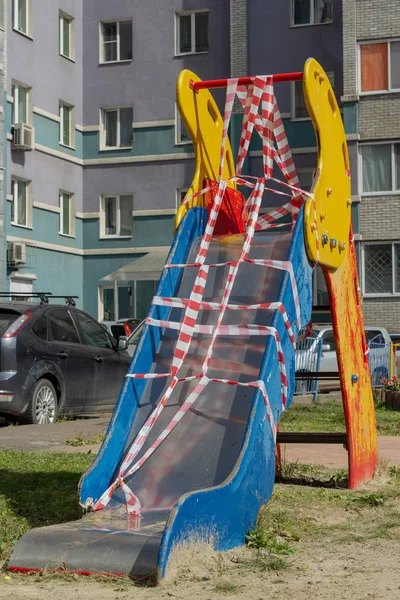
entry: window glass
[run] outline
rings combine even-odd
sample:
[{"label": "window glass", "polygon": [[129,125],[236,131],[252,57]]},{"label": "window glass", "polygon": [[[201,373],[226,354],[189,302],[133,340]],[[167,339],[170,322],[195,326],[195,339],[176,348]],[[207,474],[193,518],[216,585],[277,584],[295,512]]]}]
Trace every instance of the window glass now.
[{"label": "window glass", "polygon": [[332,0],[314,0],[314,23],[318,24],[322,23],[331,22],[333,17],[332,12]]},{"label": "window glass", "polygon": [[117,147],[117,137],[118,115],[118,110],[106,110],[105,113],[105,132],[106,138],[105,142],[107,147]]},{"label": "window glass", "polygon": [[391,89],[400,89],[400,41],[390,43],[391,67]]},{"label": "window glass", "polygon": [[17,4],[17,21],[16,28],[20,31],[24,33],[28,33],[27,28],[27,4],[28,0],[14,0]]},{"label": "window glass", "polygon": [[144,321],[134,332],[129,338],[129,341],[128,339],[129,346],[136,345],[138,344],[139,340],[143,330],[144,325]]},{"label": "window glass", "polygon": [[195,52],[205,52],[209,50],[208,35],[208,24],[209,12],[203,12],[199,13],[195,13]]},{"label": "window glass", "polygon": [[61,14],[60,19],[60,51],[64,56],[71,57],[71,20]]},{"label": "window glass", "polygon": [[186,53],[191,52],[191,15],[183,15],[179,17],[179,53]]},{"label": "window glass", "polygon": [[119,109],[120,117],[120,147],[130,147],[132,144],[132,132],[133,112],[133,108],[129,107]]},{"label": "window glass", "polygon": [[120,55],[119,60],[132,60],[132,21],[121,21],[119,24],[120,50]]},{"label": "window glass", "polygon": [[360,54],[361,52],[361,92],[371,91],[388,90],[388,50],[387,43],[375,43],[373,44],[365,44],[361,45]]},{"label": "window glass", "polygon": [[120,228],[119,235],[132,235],[132,219],[133,199],[133,195],[120,195]]},{"label": "window glass", "polygon": [[113,321],[115,318],[114,292],[114,289],[106,288],[101,288],[102,293],[104,320],[107,321]]},{"label": "window glass", "polygon": [[336,349],[336,343],[333,331],[328,331],[323,334],[323,339],[322,344],[325,345],[329,345],[330,347],[330,351],[335,351]]},{"label": "window glass", "polygon": [[17,223],[21,225],[27,225],[27,184],[25,181],[17,180],[18,200],[17,204],[18,206],[17,215]]},{"label": "window glass", "polygon": [[364,249],[365,253],[365,293],[392,293],[392,248],[391,244],[375,244],[373,245],[365,245]]},{"label": "window glass", "polygon": [[310,6],[310,0],[293,0],[294,4],[294,24],[298,25],[303,24],[309,24],[311,19]]},{"label": "window glass", "polygon": [[366,145],[362,147],[363,179],[363,192],[369,192],[388,191],[392,189],[391,147],[391,144],[379,144],[375,145]]},{"label": "window glass", "polygon": [[71,146],[71,123],[72,107],[68,106],[64,104],[60,105],[61,129],[61,143],[68,146]]},{"label": "window glass", "polygon": [[117,233],[116,218],[116,197],[107,197],[104,199],[105,205],[105,231],[106,235],[114,235]]},{"label": "window glass", "polygon": [[374,348],[377,345],[385,345],[385,341],[383,337],[381,332],[377,330],[370,330],[366,329],[365,332],[368,345],[372,343]]},{"label": "window glass", "polygon": [[51,311],[49,316],[51,336],[53,341],[58,341],[72,343],[79,343],[79,338],[75,326],[69,313],[66,309],[58,309]]},{"label": "window glass", "polygon": [[394,244],[395,267],[395,292],[398,293],[400,292],[400,244]]},{"label": "window glass", "polygon": [[61,228],[61,232],[65,235],[71,235],[71,226],[70,219],[71,205],[70,207],[71,199],[68,193],[65,193],[60,194],[61,206],[62,221]]},{"label": "window glass", "polygon": [[118,59],[117,52],[118,41],[117,40],[117,23],[103,23],[103,58],[104,62],[116,61]]},{"label": "window glass", "polygon": [[27,100],[27,90],[26,88],[22,86],[18,86],[18,118],[22,122],[27,122],[27,111],[28,113],[27,107],[28,109]]},{"label": "window glass", "polygon": [[38,336],[40,339],[48,341],[47,340],[47,319],[46,315],[41,315],[36,322],[33,327],[33,331],[37,337]]},{"label": "window glass", "polygon": [[86,315],[74,311],[74,317],[78,323],[83,335],[83,342],[87,345],[96,347],[113,349],[113,345],[109,336],[105,329]]}]

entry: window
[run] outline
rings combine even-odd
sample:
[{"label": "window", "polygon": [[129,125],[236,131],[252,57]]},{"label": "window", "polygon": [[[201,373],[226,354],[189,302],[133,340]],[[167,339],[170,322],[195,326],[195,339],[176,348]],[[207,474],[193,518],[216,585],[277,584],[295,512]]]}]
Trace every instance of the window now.
[{"label": "window", "polygon": [[361,93],[379,92],[396,91],[400,91],[400,39],[396,40],[370,43],[362,43],[360,46],[360,89]]},{"label": "window", "polygon": [[333,16],[332,12],[333,0],[292,0],[292,25],[308,25],[330,23],[333,21]]},{"label": "window", "polygon": [[133,115],[133,107],[127,107],[125,108],[121,108],[103,109],[102,114],[102,126],[103,130],[102,137],[102,149],[107,149],[130,148],[133,144],[133,133],[132,129]]},{"label": "window", "polygon": [[200,10],[181,13],[176,13],[175,17],[176,31],[175,55],[204,53],[209,51],[208,30],[209,10]]},{"label": "window", "polygon": [[31,208],[31,181],[13,178],[11,182],[12,188],[12,198],[13,196],[11,211],[11,222],[15,225],[25,226],[27,227],[31,226],[31,216],[32,212]]},{"label": "window", "polygon": [[176,192],[176,210],[178,210],[184,199],[188,191],[188,188],[185,188],[181,189],[177,189]]},{"label": "window", "polygon": [[103,327],[98,324],[85,314],[74,312],[74,320],[77,322],[82,334],[84,344],[90,346],[113,349],[113,345],[111,341],[110,337]]},{"label": "window", "polygon": [[75,129],[74,110],[74,106],[61,102],[59,106],[60,118],[60,139],[59,144],[70,147],[74,147],[75,143]]},{"label": "window", "polygon": [[175,144],[185,144],[192,143],[192,139],[189,132],[184,123],[177,107],[176,106],[175,123],[175,127],[176,137]]},{"label": "window", "polygon": [[[292,120],[310,119],[310,117],[306,105],[303,92],[303,81],[296,81],[291,83],[291,116]],[[334,72],[328,70],[327,75],[333,89],[334,89]]]},{"label": "window", "polygon": [[37,336],[41,339],[47,341],[47,319],[46,315],[41,315],[37,320],[32,329],[36,336]]},{"label": "window", "polygon": [[31,88],[22,84],[13,81],[12,86],[13,105],[12,106],[12,124],[22,123],[31,124],[32,120],[31,90]]},{"label": "window", "polygon": [[400,192],[400,142],[398,143],[366,144],[361,146],[362,170],[362,190],[364,194],[372,193],[393,192]]},{"label": "window", "polygon": [[126,20],[124,21],[104,22],[100,24],[100,36],[101,40],[100,49],[100,62],[103,63],[130,61],[132,60],[132,20]]},{"label": "window", "polygon": [[364,278],[363,285],[365,294],[372,294],[376,295],[389,294],[396,294],[400,293],[400,243],[384,243],[370,244],[366,243],[362,245],[363,253],[363,271]]},{"label": "window", "polygon": [[49,319],[51,337],[53,341],[57,341],[71,343],[80,343],[78,334],[69,312],[65,309],[58,309],[50,312]]},{"label": "window", "polygon": [[132,224],[133,194],[121,194],[119,195],[111,195],[103,196],[101,200],[101,215],[100,219],[101,231],[101,236],[104,237],[112,236],[119,237],[132,237]]},{"label": "window", "polygon": [[64,13],[60,12],[59,17],[59,51],[61,55],[65,57],[70,59],[74,59],[74,18]]},{"label": "window", "polygon": [[13,28],[21,33],[27,35],[31,35],[31,0],[13,0]]},{"label": "window", "polygon": [[70,236],[74,236],[74,221],[75,217],[74,202],[74,198],[73,194],[66,192],[60,191],[59,197],[60,205],[60,229],[59,233],[63,235]]}]

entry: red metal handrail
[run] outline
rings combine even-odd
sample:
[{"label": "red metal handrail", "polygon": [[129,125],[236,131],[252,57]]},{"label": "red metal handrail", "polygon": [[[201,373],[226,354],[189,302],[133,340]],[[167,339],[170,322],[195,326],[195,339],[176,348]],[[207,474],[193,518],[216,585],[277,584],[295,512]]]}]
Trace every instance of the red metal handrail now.
[{"label": "red metal handrail", "polygon": [[[195,81],[191,80],[190,83],[190,88],[197,92],[202,89],[212,89],[228,87],[227,86],[228,79],[221,79],[219,80],[211,80],[193,82]],[[283,82],[294,81],[298,81],[303,79],[303,72],[294,72],[288,73],[276,74],[272,75],[274,83]],[[253,83],[254,77],[243,77],[238,79],[238,85],[249,85]]]}]

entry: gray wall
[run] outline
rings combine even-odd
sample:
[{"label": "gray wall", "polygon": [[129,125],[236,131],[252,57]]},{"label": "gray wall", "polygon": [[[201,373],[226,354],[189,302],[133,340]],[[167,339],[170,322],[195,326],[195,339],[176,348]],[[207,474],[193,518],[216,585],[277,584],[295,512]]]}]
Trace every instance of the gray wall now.
[{"label": "gray wall", "polygon": [[[11,12],[9,13],[8,26],[8,77],[7,92],[11,95],[11,80],[16,79],[33,87],[33,105],[58,115],[60,99],[74,105],[76,114],[76,123],[82,124],[82,33],[81,29],[82,21],[82,0],[40,0],[39,4],[33,1],[32,20],[32,40],[12,30]],[[76,61],[73,62],[59,55],[59,9],[75,17],[75,47]],[[40,5],[40,10],[35,9]]]},{"label": "gray wall", "polygon": [[[86,125],[97,125],[99,121],[99,107],[104,106],[133,105],[133,121],[145,121],[174,119],[175,86],[177,77],[180,71],[185,68],[193,70],[202,78],[220,78],[229,75],[229,4],[227,0],[167,0],[112,0],[114,1],[85,0],[83,7],[84,25],[84,60],[83,65],[85,76],[84,89],[84,120]],[[210,12],[209,21],[209,36],[210,50],[208,54],[180,57],[174,57],[174,11],[208,8]],[[133,19],[133,60],[127,64],[99,65],[99,21],[130,17]]]},{"label": "gray wall", "polygon": [[[249,45],[249,75],[299,71],[303,70],[304,63],[310,56],[318,60],[326,71],[335,71],[335,88],[336,96],[340,98],[342,91],[342,12],[340,0],[335,0],[333,10],[333,24],[327,24],[296,27],[290,27],[291,17],[291,1],[263,0],[265,1],[250,1],[248,7]],[[291,109],[287,84],[281,84],[277,89],[277,96],[282,112],[287,112]]]}]

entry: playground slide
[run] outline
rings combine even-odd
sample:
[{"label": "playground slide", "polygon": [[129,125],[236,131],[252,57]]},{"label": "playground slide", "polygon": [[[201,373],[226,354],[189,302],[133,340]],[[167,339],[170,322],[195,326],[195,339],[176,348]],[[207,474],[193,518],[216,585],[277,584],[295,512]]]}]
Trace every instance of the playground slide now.
[{"label": "playground slide", "polygon": [[[275,469],[275,443],[260,392],[251,388],[210,383],[193,407],[155,453],[127,482],[143,504],[140,529],[128,531],[124,495],[121,489],[116,491],[107,509],[89,514],[77,522],[29,531],[17,546],[10,563],[13,569],[64,568],[82,572],[109,572],[143,576],[163,574],[168,556],[176,542],[181,543],[190,534],[191,539],[212,541],[216,549],[228,549],[242,543],[245,535],[254,525],[260,505],[269,499],[273,489]],[[164,379],[137,380],[127,379],[99,456],[82,483],[81,500],[98,499],[110,482],[116,468],[167,385]],[[210,377],[248,381],[263,379],[269,382],[271,408],[277,423],[282,409],[280,374],[274,337],[243,336],[233,337],[220,336],[210,367]],[[304,250],[303,221],[301,215],[293,233],[260,232],[254,237],[250,258],[293,261],[299,293],[302,323],[308,322],[311,311],[311,269]],[[245,305],[280,300],[284,302],[291,322],[296,320],[293,292],[287,272],[245,263],[240,268],[232,293],[231,302]],[[178,332],[166,329],[159,340],[159,329],[147,325],[129,372],[167,372]],[[291,399],[294,383],[294,352],[280,312],[254,311],[230,311],[224,324],[251,323],[276,326],[281,338],[289,380],[288,405]],[[193,262],[206,221],[204,208],[193,208],[183,219],[169,257],[174,262]],[[157,295],[188,297],[193,286],[195,268],[186,268],[173,280],[171,269],[163,274]],[[196,382],[180,383],[176,394],[172,395],[141,452],[145,452],[189,395]],[[243,235],[214,237],[206,262],[218,263],[236,259],[242,248]],[[195,333],[182,377],[199,371],[208,347],[210,336]],[[227,266],[213,269],[205,291],[205,300],[220,302]],[[152,307],[150,314],[158,318],[160,311],[172,321],[180,321],[182,310],[174,308]],[[201,324],[214,324],[216,311],[204,311],[200,319]]]},{"label": "playground slide", "polygon": [[[104,573],[163,578],[172,552],[187,542],[210,542],[216,550],[227,550],[244,543],[246,534],[255,526],[259,509],[272,495],[275,473],[275,435],[281,412],[291,404],[295,377],[295,351],[293,343],[301,328],[309,323],[312,307],[312,269],[320,262],[328,281],[348,435],[350,487],[354,487],[372,476],[377,460],[372,397],[358,289],[354,247],[350,230],[349,174],[346,144],[340,114],[328,80],[321,67],[310,58],[304,72],[306,99],[318,136],[320,150],[313,196],[302,206],[291,205],[293,225],[287,233],[269,226],[257,229],[258,213],[251,203],[246,233],[210,234],[204,264],[210,266],[195,320],[189,328],[191,341],[179,370],[179,379],[152,428],[147,427],[148,420],[170,386],[172,377],[165,377],[176,358],[187,312],[183,300],[193,296],[199,270],[198,261],[216,204],[209,211],[194,198],[178,211],[178,227],[168,260],[169,265],[184,265],[164,269],[156,294],[159,299],[175,299],[171,306],[162,301],[153,304],[99,455],[80,482],[80,500],[83,506],[96,508],[79,521],[28,531],[17,545],[8,568],[18,571],[62,568],[83,573]],[[216,142],[227,129],[209,92],[195,93],[192,85],[199,81],[193,73],[184,72],[178,83],[178,101],[195,144],[197,169],[189,195],[202,189],[206,177],[218,181],[220,150]],[[238,269],[229,293],[229,309],[224,313],[215,341],[213,336],[227,289],[233,263]],[[278,118],[275,136],[280,156],[289,156]],[[221,182],[234,176],[229,141]],[[134,461],[145,461],[136,472],[117,478],[132,455]],[[207,361],[207,383],[192,403],[200,379],[192,379],[203,371]],[[300,79],[303,74],[290,74],[278,80]],[[255,82],[268,88],[266,77]],[[142,511],[131,507],[138,500]],[[267,120],[272,115],[263,104]],[[104,502],[104,492],[114,485]],[[272,308],[258,305],[275,302]],[[272,177],[271,168],[264,179]]]}]

